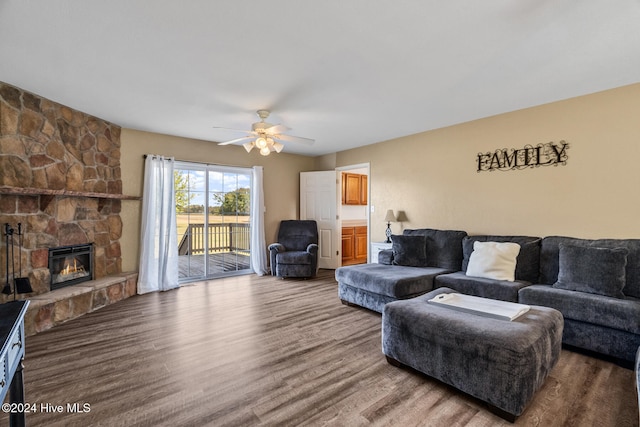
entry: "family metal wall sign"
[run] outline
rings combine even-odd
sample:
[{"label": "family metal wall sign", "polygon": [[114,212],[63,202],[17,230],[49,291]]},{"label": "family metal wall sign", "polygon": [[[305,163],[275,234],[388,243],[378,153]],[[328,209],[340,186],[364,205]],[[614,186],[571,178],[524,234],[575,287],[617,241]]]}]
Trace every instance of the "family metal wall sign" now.
[{"label": "family metal wall sign", "polygon": [[569,144],[563,140],[558,143],[551,142],[534,146],[528,145],[518,149],[498,149],[493,152],[478,153],[477,158],[477,172],[501,170],[501,171],[521,169],[544,166],[551,166],[566,165],[568,158],[567,151]]}]

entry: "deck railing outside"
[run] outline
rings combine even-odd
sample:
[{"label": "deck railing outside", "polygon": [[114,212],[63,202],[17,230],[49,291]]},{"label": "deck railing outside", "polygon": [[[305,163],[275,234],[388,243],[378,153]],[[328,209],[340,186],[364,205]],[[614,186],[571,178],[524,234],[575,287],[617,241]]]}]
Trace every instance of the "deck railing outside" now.
[{"label": "deck railing outside", "polygon": [[[250,247],[250,224],[246,223],[210,223],[208,226],[208,254],[224,252],[236,252],[249,255]],[[205,224],[189,224],[186,231],[179,244],[179,255],[193,255],[205,253]]]}]

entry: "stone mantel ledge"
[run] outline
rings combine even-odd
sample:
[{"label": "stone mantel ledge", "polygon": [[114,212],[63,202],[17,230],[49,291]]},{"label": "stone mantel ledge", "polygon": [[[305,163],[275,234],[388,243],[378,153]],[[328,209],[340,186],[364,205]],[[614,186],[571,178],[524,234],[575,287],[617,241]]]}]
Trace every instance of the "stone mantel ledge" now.
[{"label": "stone mantel ledge", "polygon": [[141,200],[141,197],[120,194],[104,193],[90,192],[67,190],[62,189],[58,190],[43,188],[27,188],[7,186],[0,186],[0,194],[15,195],[27,195],[36,196],[40,195],[51,196],[86,197],[91,198],[116,199],[123,200]]}]

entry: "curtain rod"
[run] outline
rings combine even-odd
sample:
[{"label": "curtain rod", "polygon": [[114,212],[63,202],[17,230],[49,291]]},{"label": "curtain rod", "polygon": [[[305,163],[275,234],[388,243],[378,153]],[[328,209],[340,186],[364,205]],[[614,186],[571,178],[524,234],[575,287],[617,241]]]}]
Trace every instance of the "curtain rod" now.
[{"label": "curtain rod", "polygon": [[[151,155],[145,154],[144,153],[143,158],[147,159],[146,158],[150,156],[153,157],[162,157],[164,156],[156,155]],[[168,160],[170,159],[165,159]]]},{"label": "curtain rod", "polygon": [[[207,166],[220,166],[234,168],[247,168],[249,169],[254,167],[252,166],[245,166],[233,165],[216,163],[200,162],[196,161],[186,160],[175,159],[176,162],[190,163],[206,165]],[[151,155],[145,154],[142,157],[146,159],[149,156],[160,156],[158,155]]]}]

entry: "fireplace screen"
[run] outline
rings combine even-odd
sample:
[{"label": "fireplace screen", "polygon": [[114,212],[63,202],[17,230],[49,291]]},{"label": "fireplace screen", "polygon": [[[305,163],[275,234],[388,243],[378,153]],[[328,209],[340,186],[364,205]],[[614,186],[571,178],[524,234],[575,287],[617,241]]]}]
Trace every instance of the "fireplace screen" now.
[{"label": "fireplace screen", "polygon": [[92,266],[93,268],[92,244],[87,244],[83,245],[69,246],[49,249],[49,267],[51,278],[51,290],[93,279]]}]

